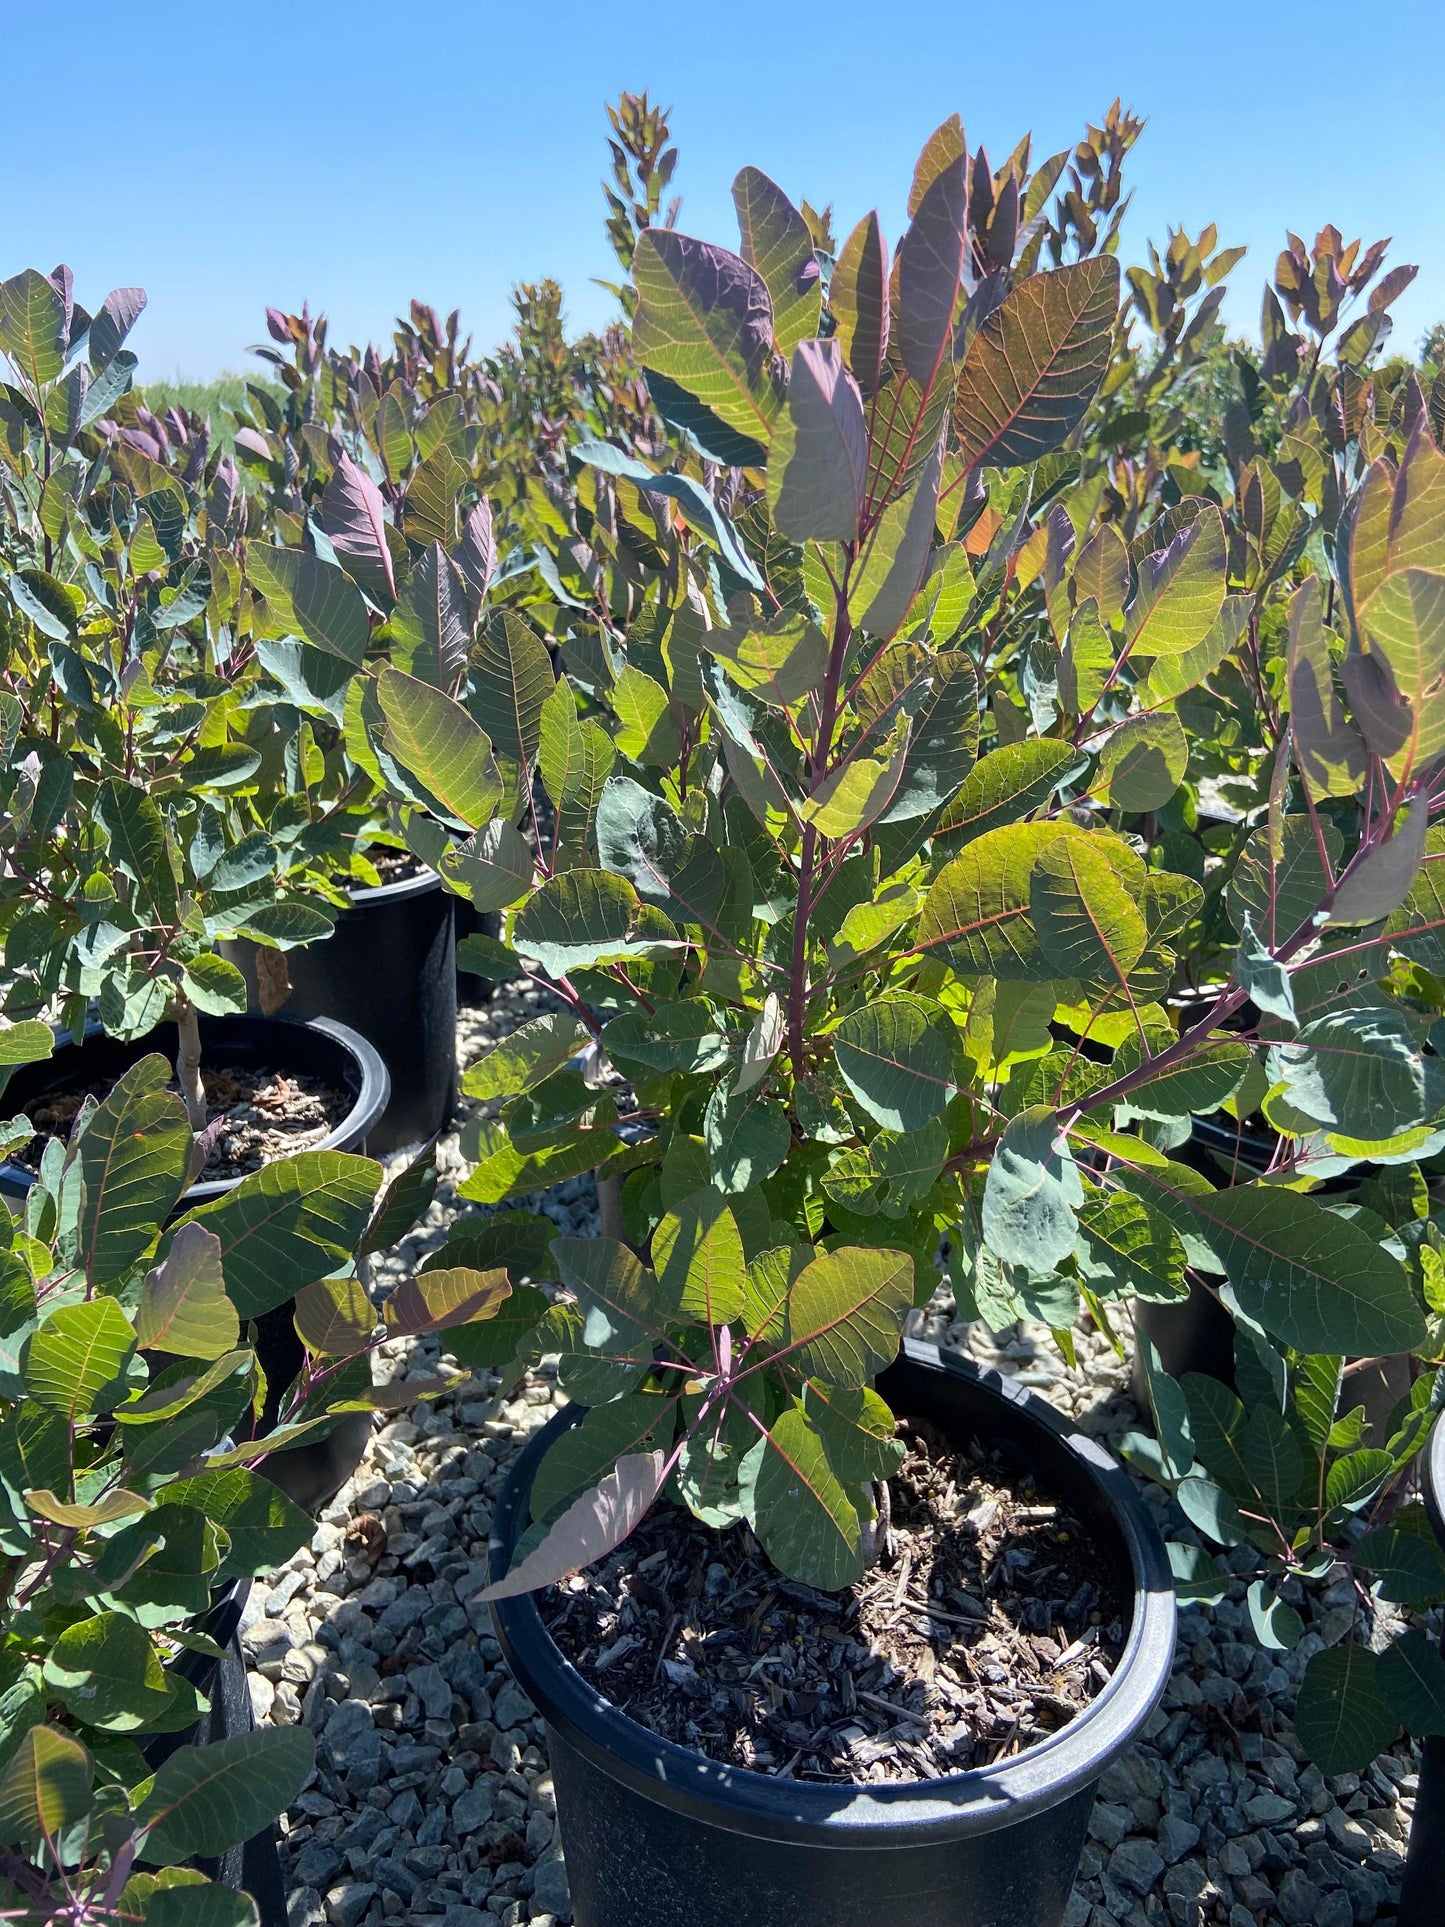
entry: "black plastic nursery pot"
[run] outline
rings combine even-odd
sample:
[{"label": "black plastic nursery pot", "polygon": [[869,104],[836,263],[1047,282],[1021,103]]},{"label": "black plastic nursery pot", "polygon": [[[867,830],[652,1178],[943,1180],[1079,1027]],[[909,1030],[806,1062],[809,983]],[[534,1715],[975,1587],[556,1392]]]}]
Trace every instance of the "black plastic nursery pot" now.
[{"label": "black plastic nursery pot", "polygon": [[[368,1135],[372,1153],[384,1153],[431,1138],[445,1127],[454,1109],[457,991],[453,913],[455,898],[443,889],[436,872],[429,871],[375,888],[355,888],[330,937],[285,954],[292,992],[286,1009],[300,1016],[328,1018],[355,1030],[381,1053],[391,1079],[390,1101]],[[253,1006],[259,1002],[254,944],[240,939],[222,948],[244,973]]]},{"label": "black plastic nursery pot", "polygon": [[[389,1075],[380,1054],[366,1038],[334,1019],[244,1015],[200,1018],[203,1065],[209,1068],[263,1069],[318,1077],[352,1096],[347,1115],[313,1149],[359,1152],[372,1148],[371,1136],[389,1100]],[[15,1070],[3,1093],[9,1114],[24,1113],[28,1104],[53,1091],[114,1080],[144,1055],[157,1052],[174,1062],[178,1045],[175,1026],[164,1023],[140,1039],[122,1042],[93,1025],[79,1046],[66,1032],[59,1033],[51,1058]],[[371,1428],[367,1413],[346,1415],[323,1437],[276,1454],[262,1465],[266,1476],[314,1513],[329,1502],[359,1461]],[[269,1388],[263,1427],[275,1422],[278,1398],[302,1364],[302,1348],[293,1325],[293,1306],[290,1300],[257,1319],[257,1354]],[[22,1207],[35,1175],[13,1159],[0,1163],[0,1197],[14,1209]],[[176,1216],[216,1200],[241,1181],[233,1178],[199,1181],[183,1193]]]},{"label": "black plastic nursery pot", "polygon": [[[654,1735],[598,1694],[563,1657],[530,1597],[498,1602],[493,1609],[499,1637],[515,1675],[545,1717],[576,1927],[834,1927],[1058,1927],[1069,1898],[1099,1775],[1131,1742],[1164,1691],[1174,1647],[1175,1601],[1164,1545],[1129,1477],[1099,1444],[1077,1432],[1038,1397],[933,1346],[910,1340],[878,1385],[896,1413],[930,1422],[960,1445],[978,1438],[1016,1458],[1081,1512],[1114,1562],[1132,1607],[1125,1651],[1111,1682],[1089,1708],[1060,1731],[999,1766],[923,1781],[838,1787],[789,1781],[720,1764]],[[530,1484],[545,1450],[580,1414],[574,1407],[539,1432],[515,1465],[497,1510],[489,1552],[493,1577],[504,1574],[527,1520]]]},{"label": "black plastic nursery pot", "polygon": [[[500,937],[502,920],[500,912],[479,912],[468,899],[458,897],[453,900],[456,938],[459,947],[466,936],[477,935],[496,940]],[[496,980],[484,974],[465,969],[458,962],[456,973],[458,1003],[467,1007],[478,1007],[491,1001],[497,987]]]},{"label": "black plastic nursery pot", "polygon": [[[221,1591],[199,1629],[225,1650],[221,1658],[194,1651],[182,1651],[172,1667],[209,1700],[209,1709],[193,1728],[159,1735],[146,1742],[142,1751],[152,1771],[182,1745],[204,1746],[254,1730],[254,1718],[246,1669],[239,1642],[239,1626],[252,1581],[239,1579]],[[273,1821],[245,1841],[231,1848],[217,1860],[195,1861],[196,1868],[232,1891],[246,1891],[256,1903],[260,1927],[287,1927],[287,1906],[276,1827]]]},{"label": "black plastic nursery pot", "polygon": [[[1445,1734],[1430,1734],[1421,1741],[1420,1771],[1396,1927],[1438,1927],[1441,1907],[1439,1889],[1445,1866]],[[1437,1419],[1420,1462],[1423,1496],[1437,1539],[1445,1550],[1445,1415]]]}]

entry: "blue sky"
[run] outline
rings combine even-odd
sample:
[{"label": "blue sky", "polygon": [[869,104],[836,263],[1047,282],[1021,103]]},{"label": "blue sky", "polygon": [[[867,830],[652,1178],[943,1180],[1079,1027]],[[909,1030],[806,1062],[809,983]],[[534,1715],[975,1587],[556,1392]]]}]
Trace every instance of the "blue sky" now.
[{"label": "blue sky", "polygon": [[736,244],[728,187],[741,164],[761,165],[795,197],[835,203],[839,233],[875,204],[896,239],[913,161],[927,134],[953,110],[998,159],[1030,128],[1040,157],[1067,145],[1118,94],[1151,122],[1130,161],[1135,193],[1125,260],[1172,224],[1218,221],[1223,242],[1248,244],[1227,318],[1248,329],[1286,226],[1308,236],[1331,219],[1349,236],[1394,234],[1390,260],[1419,262],[1422,274],[1397,309],[1397,342],[1411,349],[1445,310],[1445,145],[1439,89],[1439,4],[1212,0],[1203,5],[911,0],[771,0],[510,4],[460,0],[437,10],[349,1],[106,0],[5,0],[0,39],[0,275],[70,261],[83,301],[127,281],[147,286],[152,306],[135,333],[144,378],[244,368],[266,304],[326,310],[342,342],[383,336],[410,296],[453,307],[486,346],[506,332],[509,285],[551,273],[563,282],[574,327],[605,321],[611,302],[589,279],[614,267],[603,233],[604,101],[630,86],[672,106],[685,229]]}]

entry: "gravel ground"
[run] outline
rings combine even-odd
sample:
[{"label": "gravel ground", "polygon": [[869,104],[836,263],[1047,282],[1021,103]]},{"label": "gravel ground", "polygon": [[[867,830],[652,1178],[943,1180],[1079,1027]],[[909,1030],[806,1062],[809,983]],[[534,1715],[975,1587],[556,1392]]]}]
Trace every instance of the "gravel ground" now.
[{"label": "gravel ground", "polygon": [[[572,1920],[541,1722],[503,1664],[487,1609],[469,1603],[482,1584],[490,1511],[513,1453],[561,1402],[545,1371],[498,1400],[495,1374],[467,1374],[430,1339],[384,1347],[378,1375],[394,1379],[453,1374],[454,1390],[381,1426],[354,1478],[322,1517],[312,1544],[253,1592],[242,1634],[257,1719],[310,1725],[319,1738],[317,1774],[282,1821],[292,1927],[377,1927],[384,1921],[442,1927],[555,1927]],[[1303,1758],[1290,1726],[1294,1689],[1310,1655],[1344,1637],[1353,1620],[1348,1580],[1298,1603],[1309,1627],[1295,1654],[1263,1654],[1249,1635],[1242,1583],[1218,1608],[1182,1611],[1172,1683],[1136,1748],[1104,1774],[1065,1927],[1365,1927],[1394,1913],[1416,1779],[1409,1753],[1385,1755],[1365,1774],[1326,1779]],[[1139,1424],[1124,1368],[1098,1334],[1079,1333],[1077,1371],[1062,1364],[1046,1331],[990,1334],[953,1320],[942,1300],[918,1321],[921,1334],[960,1348],[1040,1392],[1106,1441]],[[440,1144],[441,1187],[426,1220],[381,1268],[380,1283],[404,1274],[463,1211],[451,1189],[465,1171],[455,1134]],[[538,992],[505,990],[486,1009],[461,1013],[461,1062],[544,1007]],[[573,1233],[596,1232],[596,1195],[588,1177],[527,1201]],[[1164,1513],[1169,1498],[1151,1487],[1148,1499]]]}]

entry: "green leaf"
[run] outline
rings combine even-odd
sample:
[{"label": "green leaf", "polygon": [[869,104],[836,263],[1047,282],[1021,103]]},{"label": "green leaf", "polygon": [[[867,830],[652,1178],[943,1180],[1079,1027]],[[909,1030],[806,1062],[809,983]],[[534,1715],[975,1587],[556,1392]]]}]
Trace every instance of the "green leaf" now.
[{"label": "green leaf", "polygon": [[1316,1122],[1358,1139],[1384,1139],[1423,1123],[1433,1107],[1427,1087],[1426,1066],[1407,1020],[1398,1009],[1368,1006],[1331,1012],[1306,1024],[1293,1043],[1279,1046],[1271,1053],[1271,1071],[1290,1104]]},{"label": "green leaf", "polygon": [[590,1032],[575,1018],[563,1012],[551,1012],[528,1022],[498,1041],[464,1073],[461,1088],[465,1096],[479,1100],[509,1097],[531,1089],[575,1057],[590,1042]]},{"label": "green leaf", "polygon": [[1324,610],[1323,583],[1312,576],[1293,593],[1289,606],[1289,670],[1290,726],[1299,769],[1309,796],[1314,802],[1330,796],[1353,797],[1366,771],[1366,749],[1357,729],[1345,715],[1334,676]]},{"label": "green leaf", "polygon": [[904,1442],[897,1437],[895,1417],[877,1392],[868,1387],[840,1387],[809,1379],[804,1388],[803,1406],[806,1417],[822,1441],[829,1463],[841,1480],[856,1482],[885,1479],[895,1473],[905,1456]]},{"label": "green leaf", "polygon": [[939,948],[958,974],[1014,980],[1045,979],[1052,973],[1043,957],[1031,912],[1031,877],[1040,853],[1061,835],[1058,825],[1050,823],[1016,823],[980,834],[940,872],[929,891],[918,923],[917,940],[920,949]]},{"label": "green leaf", "polygon": [[934,535],[942,467],[941,442],[927,448],[922,470],[906,492],[891,499],[876,523],[853,574],[849,595],[849,615],[854,624],[883,641],[893,636],[907,617],[923,580]]},{"label": "green leaf", "polygon": [[722,663],[731,681],[771,706],[786,709],[817,691],[827,668],[828,646],[816,624],[798,612],[785,610],[769,620],[744,627],[708,630],[703,639],[705,648]]},{"label": "green leaf", "polygon": [[246,567],[248,579],[264,598],[271,613],[271,633],[278,635],[296,634],[323,650],[359,668],[363,662],[370,634],[370,619],[361,593],[343,570],[313,554],[273,546],[255,540],[247,546]]},{"label": "green leaf", "polygon": [[259,1915],[256,1902],[247,1892],[228,1888],[198,1876],[194,1882],[157,1888],[145,1901],[144,1927],[259,1927]]},{"label": "green leaf", "polygon": [[610,1019],[602,1037],[610,1060],[627,1070],[635,1068],[643,1073],[681,1071],[693,1074],[719,1070],[729,1061],[729,1035],[724,1023],[702,997],[657,1005],[652,1012],[625,1011]]},{"label": "green leaf", "polygon": [[124,1375],[136,1348],[135,1332],[113,1298],[103,1297],[57,1309],[47,1316],[26,1344],[21,1371],[29,1400],[75,1424],[113,1407],[126,1393]]},{"label": "green leaf", "polygon": [[723,1193],[747,1192],[759,1185],[782,1165],[793,1139],[784,1106],[762,1095],[760,1086],[740,1095],[726,1082],[717,1084],[708,1101],[704,1116],[703,1136],[713,1181]]},{"label": "green leaf", "polygon": [[1211,633],[1222,609],[1226,588],[1226,537],[1220,511],[1210,503],[1160,551],[1144,557],[1140,565],[1136,593],[1125,614],[1126,643],[1131,653],[1141,657],[1178,656],[1200,644]]},{"label": "green leaf", "polygon": [[314,1528],[308,1515],[267,1477],[243,1467],[231,1467],[169,1482],[156,1495],[157,1512],[162,1513],[172,1505],[194,1508],[224,1530],[230,1542],[213,1580],[218,1585],[236,1578],[259,1576],[279,1568],[310,1539]]},{"label": "green leaf", "polygon": [[151,1724],[163,1713],[174,1695],[147,1633],[133,1618],[112,1610],[69,1625],[58,1636],[43,1667],[47,1687],[79,1721],[111,1731],[133,1731]]},{"label": "green leaf", "polygon": [[1108,1295],[1127,1294],[1155,1302],[1179,1301],[1188,1295],[1184,1274],[1187,1258],[1182,1241],[1169,1222],[1139,1198],[1120,1193],[1090,1197],[1077,1213],[1082,1240],[1078,1254],[1081,1269],[1094,1288]]},{"label": "green leaf", "polygon": [[926,660],[925,668],[904,693],[904,703],[911,720],[902,776],[890,803],[879,820],[885,823],[905,821],[942,809],[965,781],[976,754],[978,726],[976,673],[971,658],[962,650],[950,650]]},{"label": "green leaf", "polygon": [[1080,422],[1106,370],[1119,294],[1119,267],[1113,256],[1100,255],[1020,281],[975,335],[965,356],[954,400],[953,423],[960,459],[968,466],[1016,467],[1035,462],[1063,444]]},{"label": "green leaf", "polygon": [[1370,644],[1370,654],[1384,660],[1394,687],[1413,711],[1412,747],[1414,766],[1421,767],[1440,755],[1445,742],[1445,573],[1414,567],[1394,570],[1358,610],[1359,623]]},{"label": "green leaf", "polygon": [[170,1064],[152,1052],[127,1069],[92,1115],[79,1143],[81,1202],[78,1231],[80,1256],[92,1288],[121,1280],[154,1242],[187,1183],[193,1138],[185,1109],[179,1098],[164,1088],[172,1076]]},{"label": "green leaf", "polygon": [[385,1303],[385,1321],[389,1332],[397,1337],[444,1331],[494,1316],[511,1291],[505,1268],[496,1267],[483,1271],[465,1265],[435,1266],[400,1280]]},{"label": "green leaf", "polygon": [[907,717],[900,715],[892,734],[879,745],[881,758],[853,754],[820,783],[799,809],[799,815],[826,838],[851,837],[880,819],[887,811],[897,792],[907,754],[909,725]]},{"label": "green leaf", "polygon": [[75,592],[45,570],[27,567],[10,575],[8,585],[15,603],[43,635],[62,642],[73,639],[77,632],[81,607]]},{"label": "green leaf", "polygon": [[787,1294],[783,1339],[774,1357],[786,1360],[804,1375],[842,1388],[867,1384],[897,1353],[902,1322],[913,1301],[913,1263],[906,1253],[846,1246],[815,1256],[798,1275]]},{"label": "green leaf", "polygon": [[354,1276],[338,1276],[313,1281],[295,1296],[293,1320],[296,1330],[308,1350],[327,1358],[351,1357],[368,1347],[379,1319],[361,1280]]},{"label": "green leaf", "polygon": [[[1290,816],[1279,825],[1276,859],[1271,858],[1271,828],[1265,824],[1250,835],[1225,894],[1228,912],[1236,930],[1242,934],[1246,915],[1267,947],[1282,945],[1300,926],[1311,919],[1324,900],[1330,884],[1321,861],[1316,829],[1308,816]],[[1339,832],[1327,820],[1320,826],[1331,865],[1337,868],[1342,846]]]},{"label": "green leaf", "polygon": [[664,1215],[654,1235],[652,1251],[662,1301],[670,1311],[709,1326],[723,1325],[742,1315],[745,1297],[746,1258],[737,1222],[723,1194],[710,1187],[692,1193]]},{"label": "green leaf", "polygon": [[744,1498],[765,1551],[785,1574],[824,1590],[837,1590],[854,1582],[863,1571],[861,1520],[856,1505],[830,1463],[822,1437],[797,1405],[782,1414],[743,1462]]},{"label": "green leaf", "polygon": [[1083,837],[1062,837],[1039,852],[1030,881],[1030,910],[1042,957],[1052,977],[1077,979],[1091,1001],[1122,986],[1144,952],[1147,932],[1144,916],[1108,858]]},{"label": "green leaf", "polygon": [[1362,1230],[1303,1195],[1270,1185],[1245,1185],[1189,1198],[1190,1209],[1228,1275],[1244,1312],[1285,1343],[1305,1352],[1374,1357],[1418,1348],[1424,1337],[1424,1320],[1404,1267]]},{"label": "green leaf", "polygon": [[893,1132],[912,1132],[941,1114],[954,1093],[951,1021],[940,1005],[907,992],[893,992],[850,1011],[834,1031],[834,1053],[838,1068],[853,1095],[875,1121]]},{"label": "green leaf", "polygon": [[1171,799],[1183,778],[1189,762],[1189,746],[1181,721],[1172,711],[1129,717],[1110,734],[1100,750],[1098,778],[1093,788],[1101,800],[1131,814],[1161,809]]},{"label": "green leaf", "polygon": [[1371,1499],[1397,1468],[1394,1460],[1387,1451],[1367,1448],[1347,1453],[1330,1464],[1325,1487],[1325,1501],[1331,1509],[1356,1510]]},{"label": "green leaf", "polygon": [[1216,670],[1237,646],[1254,608],[1254,597],[1240,594],[1226,596],[1215,624],[1201,642],[1175,655],[1161,655],[1148,664],[1148,673],[1136,687],[1139,706],[1147,710],[1155,709],[1194,689]]},{"label": "green leaf", "polygon": [[164,1760],[136,1817],[138,1826],[148,1829],[142,1853],[147,1860],[164,1865],[204,1856],[214,1858],[251,1836],[294,1801],[313,1768],[315,1739],[306,1727],[267,1727],[202,1746],[181,1746]]},{"label": "green leaf", "polygon": [[57,378],[63,368],[66,345],[66,304],[52,282],[34,269],[26,269],[0,284],[0,347],[23,371],[33,388]]},{"label": "green leaf", "polygon": [[774,339],[779,352],[785,355],[817,333],[821,314],[821,276],[807,223],[776,184],[756,167],[743,167],[733,183],[732,194],[741,233],[743,258],[763,278],[772,306]]},{"label": "green leaf", "polygon": [[655,939],[637,930],[643,907],[633,886],[623,878],[604,871],[576,869],[550,878],[543,882],[517,914],[513,932],[514,947],[524,955],[536,958],[550,977],[560,977],[575,969],[604,962],[649,957],[684,947],[676,939]]},{"label": "green leaf", "polygon": [[823,1193],[856,1214],[869,1217],[879,1210],[896,1219],[905,1216],[910,1206],[926,1198],[935,1185],[950,1146],[947,1125],[939,1119],[913,1132],[880,1131],[867,1145],[843,1151],[821,1178]]},{"label": "green leaf", "polygon": [[464,679],[470,640],[470,621],[465,584],[456,565],[448,557],[440,541],[433,541],[416,564],[391,619],[393,664],[413,676],[452,694]]},{"label": "green leaf", "polygon": [[[1209,1114],[1237,1092],[1255,1060],[1249,1046],[1237,1039],[1215,1038],[1195,1046],[1186,1057],[1160,1069],[1128,1094],[1128,1105],[1142,1116],[1165,1119]],[[1116,1054],[1115,1068],[1122,1074],[1143,1066],[1150,1054],[1137,1036],[1127,1039]]]},{"label": "green leaf", "polygon": [[612,706],[620,724],[615,740],[618,751],[633,761],[668,769],[677,761],[680,747],[679,728],[666,691],[662,685],[633,665],[626,665],[610,693]]},{"label": "green leaf", "polygon": [[886,248],[876,210],[863,218],[843,243],[835,265],[829,289],[829,306],[834,318],[835,330],[850,369],[864,394],[871,396],[880,385],[889,332],[890,310]]},{"label": "green leaf", "polygon": [[777,420],[768,468],[768,499],[775,528],[792,541],[856,541],[867,483],[868,437],[859,387],[845,368],[840,347],[833,341],[804,340],[794,350],[787,409]]},{"label": "green leaf", "polygon": [[0,1840],[33,1855],[44,1842],[53,1856],[62,1835],[90,1811],[92,1795],[92,1768],[86,1749],[75,1739],[52,1728],[36,1725],[24,1733],[0,1780]]},{"label": "green leaf", "polygon": [[530,770],[540,748],[542,711],[556,681],[547,647],[529,625],[511,611],[497,611],[487,622],[471,654],[471,711],[490,738],[494,751],[518,765],[519,770]]},{"label": "green leaf", "polygon": [[1075,1211],[1083,1202],[1082,1180],[1052,1110],[1033,1105],[1010,1120],[993,1155],[986,1178],[981,1213],[982,1232],[989,1248],[1008,1264],[1022,1264],[1036,1272],[1052,1272],[1074,1249],[1079,1231]]},{"label": "green leaf", "polygon": [[1445,1657],[1422,1629],[1416,1627],[1405,1632],[1378,1656],[1376,1681],[1397,1720],[1413,1738],[1445,1733]]},{"label": "green leaf", "polygon": [[640,1350],[650,1343],[650,1336],[660,1328],[662,1318],[656,1278],[628,1247],[610,1238],[582,1239],[566,1237],[554,1239],[551,1247],[564,1287],[574,1295],[584,1315],[583,1342],[587,1347],[617,1350]]},{"label": "green leaf", "polygon": [[529,891],[533,880],[533,855],[528,843],[515,826],[504,818],[497,818],[445,852],[437,867],[448,884],[470,900],[479,912],[497,911],[512,906]]},{"label": "green leaf", "polygon": [[1083,763],[1080,754],[1072,745],[1051,739],[1032,739],[999,747],[977,762],[944,814],[936,834],[948,844],[971,842],[989,831],[1019,822],[1044,805],[1067,776]]},{"label": "green leaf", "polygon": [[387,724],[386,747],[454,819],[475,830],[489,821],[502,799],[502,788],[492,757],[492,742],[467,712],[442,691],[389,667],[377,679],[377,696]]},{"label": "green leaf", "polygon": [[1227,1597],[1231,1582],[1231,1575],[1212,1554],[1199,1547],[1171,1541],[1165,1545],[1179,1601],[1213,1605]]},{"label": "green leaf", "polygon": [[189,1359],[214,1360],[236,1347],[239,1337],[239,1320],[234,1306],[226,1295],[219,1240],[201,1225],[190,1223],[177,1232],[164,1262],[146,1274],[136,1314],[136,1339],[141,1346]]},{"label": "green leaf", "polygon": [[1142,1330],[1137,1336],[1137,1353],[1143,1372],[1159,1445],[1162,1450],[1166,1475],[1184,1482],[1195,1463],[1195,1450],[1187,1396],[1179,1383],[1164,1371],[1157,1348]]},{"label": "green leaf", "polygon": [[1287,1421],[1273,1403],[1255,1405],[1250,1412],[1239,1438],[1240,1450],[1251,1481],[1268,1508],[1277,1513],[1287,1512],[1298,1498],[1305,1471],[1305,1463],[1297,1440]]},{"label": "green leaf", "polygon": [[1272,1592],[1261,1579],[1250,1584],[1247,1595],[1247,1605],[1253,1630],[1260,1645],[1269,1650],[1292,1651],[1298,1644],[1303,1632],[1303,1622],[1297,1611]]},{"label": "green leaf", "polygon": [[775,339],[771,301],[763,278],[741,258],[721,248],[655,225],[639,235],[632,267],[638,298],[632,326],[632,351],[641,365],[677,384],[734,432],[766,448],[781,400],[770,366]]},{"label": "green leaf", "polygon": [[1373,1578],[1381,1598],[1392,1603],[1416,1605],[1445,1596],[1445,1555],[1430,1537],[1388,1526],[1364,1534],[1353,1550],[1356,1564]]},{"label": "green leaf", "polygon": [[1299,1740],[1309,1758],[1327,1776],[1364,1771],[1397,1737],[1401,1722],[1379,1686],[1377,1655],[1352,1640],[1314,1654],[1306,1667],[1297,1698],[1295,1728]]},{"label": "green leaf", "polygon": [[165,823],[158,808],[142,790],[127,782],[108,777],[96,789],[95,815],[109,842],[111,861],[135,883],[139,901],[149,906],[162,924],[174,920],[177,914],[176,886],[166,842]]},{"label": "green leaf", "polygon": [[565,1431],[547,1451],[533,1480],[530,1495],[531,1517],[538,1522],[551,1520],[608,1472],[619,1458],[647,1450],[659,1425],[676,1411],[675,1400],[648,1393],[634,1393],[588,1411],[580,1423]]},{"label": "green leaf", "polygon": [[369,1159],[333,1151],[305,1151],[277,1161],[245,1177],[226,1196],[186,1216],[181,1225],[198,1221],[218,1237],[228,1294],[243,1319],[253,1319],[299,1292],[304,1286],[348,1262],[364,1234],[381,1181],[381,1168]]},{"label": "green leaf", "polygon": [[54,1035],[49,1025],[38,1021],[0,1024],[0,1067],[8,1068],[45,1059],[53,1055]]},{"label": "green leaf", "polygon": [[189,960],[184,966],[183,981],[187,995],[198,1010],[211,1015],[237,1014],[247,1010],[248,992],[245,977],[235,964],[210,951]]}]

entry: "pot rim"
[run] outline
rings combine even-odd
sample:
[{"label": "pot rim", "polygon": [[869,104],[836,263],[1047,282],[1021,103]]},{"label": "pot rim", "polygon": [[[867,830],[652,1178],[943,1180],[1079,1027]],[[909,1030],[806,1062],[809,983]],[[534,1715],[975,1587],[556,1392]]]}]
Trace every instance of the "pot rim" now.
[{"label": "pot rim", "polygon": [[422,866],[418,873],[390,883],[375,886],[359,885],[348,887],[347,893],[352,907],[359,910],[379,905],[403,901],[409,898],[428,894],[442,886],[442,880],[438,872],[427,866]]},{"label": "pot rim", "polygon": [[[284,1025],[325,1035],[341,1046],[354,1060],[360,1072],[360,1087],[350,1108],[327,1135],[308,1150],[353,1150],[359,1148],[386,1108],[390,1095],[390,1075],[377,1049],[357,1031],[333,1019],[321,1017],[305,1018],[281,1012],[270,1016],[249,1012],[202,1019],[203,1024]],[[185,1189],[176,1210],[191,1209],[221,1197],[243,1181],[238,1177],[200,1181]],[[37,1174],[8,1158],[0,1163],[0,1192],[24,1195],[35,1181]],[[109,1035],[93,1018],[87,1025],[83,1044]],[[77,1047],[74,1038],[68,1030],[56,1030],[56,1049]]]},{"label": "pot rim", "polygon": [[[954,1374],[1055,1437],[1068,1450],[1115,1519],[1133,1570],[1133,1614],[1123,1654],[1110,1682],[1088,1708],[1056,1733],[1002,1764],[927,1780],[838,1786],[791,1781],[714,1761],[651,1732],[596,1691],[556,1647],[530,1595],[493,1603],[494,1624],[512,1670],[549,1723],[605,1772],[658,1802],[729,1831],[844,1849],[905,1848],[1009,1827],[1055,1807],[1096,1781],[1105,1764],[1129,1743],[1157,1704],[1168,1681],[1174,1650],[1176,1610],[1173,1583],[1162,1538],[1123,1467],[1097,1441],[1080,1432],[1036,1394],[969,1360],[917,1339],[904,1339],[898,1358],[918,1368]],[[526,1515],[523,1508],[538,1462],[555,1434],[556,1419],[533,1437],[518,1460],[497,1506],[487,1554],[492,1578],[503,1575]]]}]

